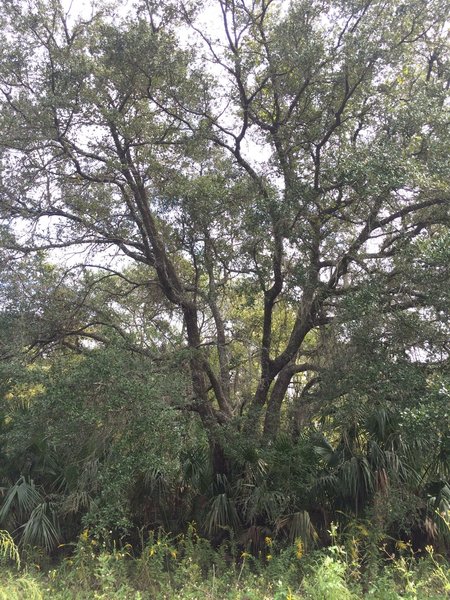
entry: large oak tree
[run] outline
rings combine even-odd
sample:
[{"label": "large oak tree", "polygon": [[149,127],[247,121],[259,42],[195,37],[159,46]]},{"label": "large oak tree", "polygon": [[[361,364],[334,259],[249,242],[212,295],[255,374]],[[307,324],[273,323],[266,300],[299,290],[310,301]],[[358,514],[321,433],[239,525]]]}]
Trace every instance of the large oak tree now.
[{"label": "large oak tree", "polygon": [[[449,118],[450,69],[448,49],[448,2],[346,1],[215,0],[208,23],[204,12],[187,3],[142,1],[124,18],[109,5],[87,17],[70,18],[57,0],[4,0],[0,15],[4,34],[0,57],[1,219],[16,235],[7,234],[3,247],[10,253],[80,247],[87,264],[119,272],[120,256],[139,266],[139,286],[147,286],[163,305],[158,314],[179,331],[188,350],[193,394],[188,407],[198,413],[216,450],[216,470],[223,469],[218,430],[244,415],[246,431],[266,442],[278,433],[285,404],[303,401],[321,382],[330,366],[330,335],[343,345],[351,336],[344,324],[353,322],[352,299],[362,315],[365,291],[375,288],[379,311],[385,321],[402,312],[439,323],[440,336],[432,349],[421,336],[405,341],[423,363],[435,356],[437,343],[446,358],[444,310],[428,278],[433,271],[445,288],[449,275],[438,262],[411,272],[411,250],[417,242],[444,239],[450,209]],[[61,335],[87,335],[103,344],[99,329],[105,322],[94,318]],[[111,263],[104,257],[114,248],[117,258]],[[298,422],[301,405],[289,413]],[[298,394],[288,392],[294,380]]]}]

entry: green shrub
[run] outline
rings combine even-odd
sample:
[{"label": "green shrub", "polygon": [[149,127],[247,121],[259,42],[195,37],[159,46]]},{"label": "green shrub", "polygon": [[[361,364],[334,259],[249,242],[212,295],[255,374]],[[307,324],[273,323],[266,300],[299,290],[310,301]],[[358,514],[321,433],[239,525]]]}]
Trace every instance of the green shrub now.
[{"label": "green shrub", "polygon": [[345,577],[347,569],[345,562],[333,556],[326,556],[317,563],[315,570],[312,573],[305,577],[302,583],[302,589],[308,599],[315,600],[350,600],[356,597],[347,585]]},{"label": "green shrub", "polygon": [[42,600],[45,598],[40,581],[29,575],[24,575],[18,578],[11,575],[10,576],[0,581],[0,600]]}]

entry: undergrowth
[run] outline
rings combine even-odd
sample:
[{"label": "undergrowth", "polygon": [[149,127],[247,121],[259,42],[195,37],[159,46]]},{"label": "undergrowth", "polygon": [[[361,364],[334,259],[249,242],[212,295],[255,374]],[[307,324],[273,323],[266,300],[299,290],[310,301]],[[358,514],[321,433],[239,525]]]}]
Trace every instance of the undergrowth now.
[{"label": "undergrowth", "polygon": [[450,596],[450,574],[448,562],[429,545],[417,554],[408,542],[398,541],[388,548],[386,544],[380,545],[378,555],[373,555],[372,541],[363,526],[346,536],[338,536],[336,528],[332,527],[329,533],[332,541],[331,547],[305,552],[304,542],[300,538],[288,546],[278,547],[278,543],[267,536],[264,550],[256,557],[242,550],[232,538],[216,548],[197,534],[192,524],[184,535],[175,537],[161,531],[141,537],[141,546],[137,552],[131,546],[102,542],[94,538],[85,529],[74,548],[60,547],[61,552],[72,550],[67,556],[56,561],[30,548],[24,549],[22,561],[11,537],[3,532],[0,538],[0,559],[3,568],[0,577],[0,600],[57,600],[88,599],[111,600],[181,599],[234,600],[356,600],[363,598],[378,600],[421,599],[438,600]]}]

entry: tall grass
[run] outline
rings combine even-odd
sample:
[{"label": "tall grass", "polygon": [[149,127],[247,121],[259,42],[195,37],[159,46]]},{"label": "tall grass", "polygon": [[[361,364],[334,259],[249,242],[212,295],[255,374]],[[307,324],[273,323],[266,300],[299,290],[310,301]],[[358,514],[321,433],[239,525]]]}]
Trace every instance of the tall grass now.
[{"label": "tall grass", "polygon": [[358,541],[353,537],[349,544],[332,529],[333,545],[327,549],[306,551],[300,538],[288,546],[278,547],[276,542],[267,536],[263,551],[256,557],[244,551],[232,540],[215,549],[208,541],[199,537],[193,525],[185,535],[172,536],[163,532],[152,533],[142,541],[142,546],[137,554],[129,545],[120,548],[92,538],[87,531],[83,532],[72,554],[51,567],[24,560],[19,572],[18,555],[7,536],[3,537],[2,560],[10,566],[0,574],[0,600],[89,600],[194,600],[202,598],[209,600],[353,600],[363,599],[386,600],[439,600],[450,595],[450,575],[448,562],[429,547],[419,558],[408,543],[398,542],[393,553],[387,554],[376,570],[367,566],[367,557],[358,552]]}]

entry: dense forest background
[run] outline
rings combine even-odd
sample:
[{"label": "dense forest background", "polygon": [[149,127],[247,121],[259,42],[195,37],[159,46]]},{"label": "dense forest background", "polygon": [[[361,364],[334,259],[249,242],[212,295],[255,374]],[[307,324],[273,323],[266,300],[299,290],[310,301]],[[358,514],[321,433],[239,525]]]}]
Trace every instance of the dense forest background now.
[{"label": "dense forest background", "polygon": [[267,552],[268,539],[284,545],[300,540],[306,549],[330,545],[334,523],[344,531],[358,531],[363,544],[409,542],[415,553],[427,545],[444,554],[449,549],[449,470],[450,118],[449,7],[447,1],[331,1],[219,0],[210,3],[140,0],[127,10],[108,3],[76,18],[55,0],[4,0],[0,9],[3,42],[0,52],[0,436],[1,526],[23,547],[41,547],[55,556],[87,530],[95,539],[134,546],[151,531],[184,533],[190,525],[215,548],[229,540],[253,556]]}]

